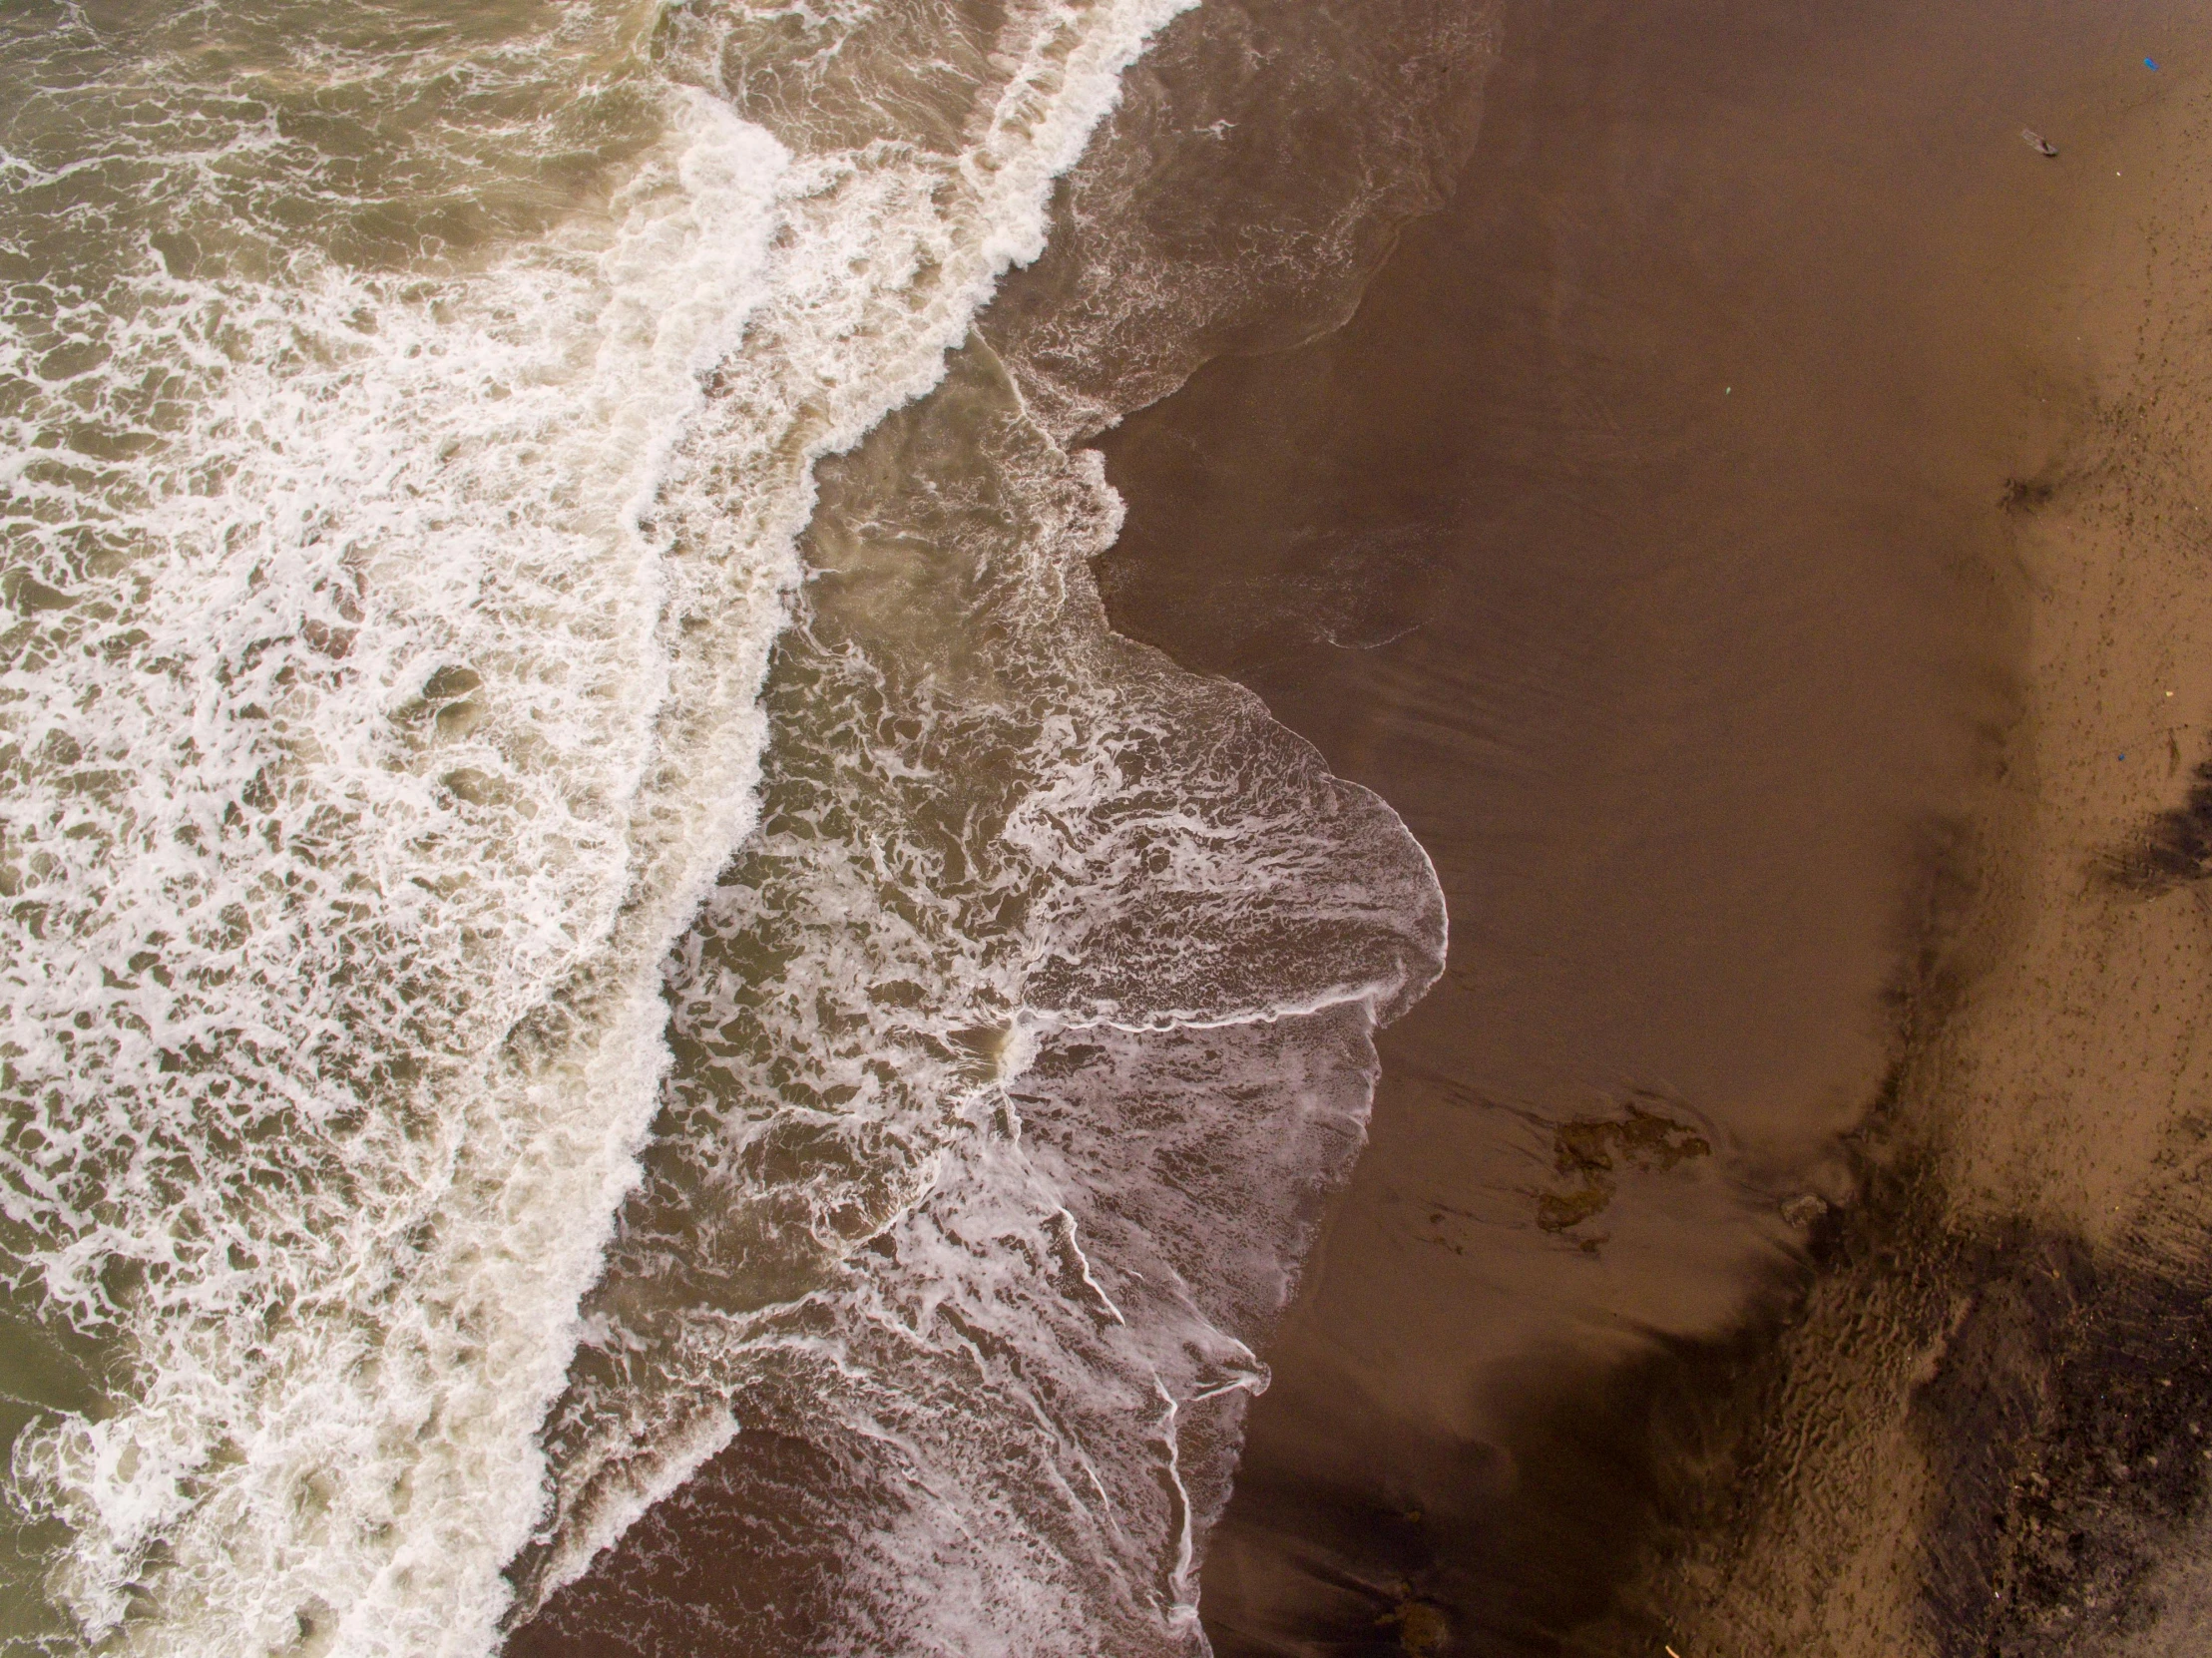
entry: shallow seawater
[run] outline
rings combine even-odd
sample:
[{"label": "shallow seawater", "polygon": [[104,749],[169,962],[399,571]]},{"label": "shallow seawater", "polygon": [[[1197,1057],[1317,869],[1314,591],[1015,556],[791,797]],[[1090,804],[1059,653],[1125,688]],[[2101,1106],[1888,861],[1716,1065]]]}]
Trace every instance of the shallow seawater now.
[{"label": "shallow seawater", "polygon": [[[1239,1413],[1325,1191],[1356,1154],[1375,1071],[1370,1036],[1435,977],[1445,922],[1429,863],[1384,801],[1335,777],[1250,696],[1110,634],[1088,574],[1121,509],[1073,438],[1170,386],[1230,330],[1336,315],[1470,127],[1483,29],[1407,8],[1431,61],[1381,100],[1322,69],[1345,24],[1245,17],[1215,53],[1333,81],[1315,175],[1269,222],[1311,234],[1295,259],[1217,241],[1209,273],[1125,145],[1054,194],[1173,4],[799,8],[702,5],[42,8],[15,13],[0,60],[0,419],[5,421],[7,1110],[0,1173],[9,1322],[6,1630],[26,1650],[487,1652],[531,1613],[590,1604],[593,1559],[670,1492],[724,1484],[789,1545],[756,1549],[762,1598],[787,1574],[835,1597],[809,1638],[855,1650],[1193,1646],[1196,1551],[1225,1494]],[[1226,130],[1156,80],[1131,84],[1119,119],[1169,149]],[[1057,220],[1063,247],[989,344],[969,326],[1008,265],[1037,258]],[[783,1445],[811,1470],[800,1486],[744,1483]]]},{"label": "shallow seawater", "polygon": [[[1489,36],[1464,18],[1409,5],[1395,21],[1425,59],[1419,79],[1328,58],[1346,27],[1326,14],[1181,19],[1130,74],[1107,130],[1063,188],[1046,256],[1005,290],[937,389],[821,469],[803,599],[769,670],[761,827],[717,885],[669,972],[675,1059],[646,1170],[587,1312],[597,1330],[554,1427],[583,1447],[562,1496],[595,1541],[661,1499],[592,1564],[558,1546],[524,1565],[539,1605],[512,1650],[1200,1651],[1194,1564],[1226,1492],[1245,1402],[1266,1380],[1255,1353],[1288,1295],[1322,1201],[1357,1155],[1374,1078],[1371,1033],[1425,990],[1441,960],[1445,921],[1426,857],[1382,800],[1342,783],[1241,688],[1196,676],[1106,630],[1090,570],[1117,532],[1121,507],[1076,439],[1165,389],[1232,337],[1292,339],[1340,316],[1407,213],[1431,205],[1470,126]],[[1214,158],[1231,115],[1263,128],[1272,91],[1325,84],[1327,94],[1243,145],[1309,146],[1314,167],[1241,211],[1316,239],[1302,259],[1256,261]],[[1213,71],[1246,63],[1255,37],[1270,53],[1254,87]]]}]

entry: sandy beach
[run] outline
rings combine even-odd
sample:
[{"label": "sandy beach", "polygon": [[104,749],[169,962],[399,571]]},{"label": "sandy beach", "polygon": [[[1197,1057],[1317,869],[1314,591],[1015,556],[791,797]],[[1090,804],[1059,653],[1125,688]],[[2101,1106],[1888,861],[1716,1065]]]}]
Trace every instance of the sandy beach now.
[{"label": "sandy beach", "polygon": [[[1726,1469],[1706,1509],[1638,1593],[1638,1614],[1688,1653],[2181,1654],[2199,1647],[2211,1556],[2199,1511],[2212,1408],[2205,1372],[2207,962],[2203,812],[2212,630],[2205,494],[2212,365],[2203,313],[2212,237],[2200,177],[2212,100],[2195,81],[2086,129],[2069,156],[2096,179],[2018,303],[2035,326],[2020,360],[2048,417],[2005,501],[2026,632],[2018,717],[2004,734],[1971,862],[1976,898],[1923,985],[1924,1013],[1893,1103],[1861,1143],[1872,1203],[1836,1224],[1823,1256],[1830,1265],[1760,1383],[1740,1400],[1757,1426],[1712,1465]],[[1634,1638],[1620,1625],[1585,1633],[1585,1650],[1611,1651]]]},{"label": "sandy beach", "polygon": [[1117,626],[1260,689],[1275,713],[1401,810],[1438,863],[1455,924],[1449,976],[1385,1040],[1372,1138],[1276,1344],[1203,1599],[1217,1651],[1745,1652],[1966,1651],[2016,1599],[2024,1443],[2095,1464],[2065,1401],[2097,1397],[2097,1363],[2059,1377],[2087,1307],[2165,1306],[2188,1247],[2144,1233],[2152,1174],[2174,1159],[2201,952],[2199,901],[2125,851],[2188,792],[2207,698],[2188,501],[2193,286],[2187,66],[2144,64],[2160,15],[1956,6],[1816,15],[1745,6],[1620,14],[1594,6],[1510,10],[1477,151],[1449,207],[1412,227],[1344,330],[1297,352],[1219,362],[1105,441],[1131,520],[1101,576]]}]

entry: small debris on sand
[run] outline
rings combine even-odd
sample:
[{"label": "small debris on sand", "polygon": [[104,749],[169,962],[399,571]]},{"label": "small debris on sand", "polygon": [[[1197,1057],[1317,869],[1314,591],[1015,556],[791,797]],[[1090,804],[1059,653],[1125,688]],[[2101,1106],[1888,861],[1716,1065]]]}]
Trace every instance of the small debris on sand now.
[{"label": "small debris on sand", "polygon": [[2030,129],[2023,128],[2020,135],[2023,141],[2032,149],[2045,158],[2056,158],[2059,153],[2057,146]]},{"label": "small debris on sand", "polygon": [[1779,1206],[1779,1212],[1786,1223],[1800,1230],[1809,1229],[1828,1213],[1830,1206],[1820,1195],[1807,1192],[1791,1197]]}]

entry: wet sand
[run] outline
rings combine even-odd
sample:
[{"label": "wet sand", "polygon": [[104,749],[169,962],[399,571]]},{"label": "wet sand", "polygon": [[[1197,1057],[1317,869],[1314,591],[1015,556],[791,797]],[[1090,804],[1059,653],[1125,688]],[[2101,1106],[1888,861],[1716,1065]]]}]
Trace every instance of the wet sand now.
[{"label": "wet sand", "polygon": [[[2069,1401],[2105,1396],[2081,1309],[2166,1306],[2175,1285],[2167,1244],[2118,1253],[2171,1136],[2200,972],[2201,910],[2157,860],[2085,865],[2182,800],[2211,683],[2178,675],[2190,623],[2184,388],[2126,393],[2147,281],[2127,163],[2184,91],[2158,7],[1588,4],[1511,8],[1475,154],[1448,208],[1410,228],[1348,326],[1298,351],[1220,361],[1103,442],[1130,521],[1100,575],[1116,626],[1259,690],[1275,714],[1399,808],[1438,864],[1455,927],[1449,975],[1385,1041],[1372,1140],[1275,1343],[1230,1509],[1207,1557],[1202,1611],[1222,1653],[1350,1651],[1947,1651],[1984,1629],[2020,1467],[1976,1452],[1999,1430],[2058,1434]],[[2117,556],[2159,515],[2176,550],[2161,581]],[[2159,277],[2176,328],[2188,272]],[[2054,555],[2069,514],[2103,515]],[[2023,125],[2060,143],[2053,162],[2023,144]],[[2119,1112],[2097,1067],[2132,1079]],[[2189,824],[2159,843],[2187,865]]]},{"label": "wet sand", "polygon": [[2212,1208],[2206,1201],[2208,961],[2206,720],[2212,709],[2212,519],[2205,511],[2212,372],[2203,308],[2212,274],[2212,216],[2199,180],[2212,129],[2212,92],[2198,79],[2084,133],[2075,153],[2100,188],[2068,220],[2020,314],[2062,435],[2007,495],[2026,622],[2021,704],[1981,820],[1990,827],[1978,898],[1955,945],[1941,1019],[1907,1057],[1895,1105],[1864,1146],[1874,1200],[1827,1239],[1828,1273],[1741,1400],[1756,1426],[1719,1464],[1737,1483],[1699,1530],[1654,1553],[1599,1650],[1623,1644],[1632,1623],[1657,1624],[1697,1653],[2177,1654],[2201,1650],[2212,1547],[2202,1516],[2212,1390],[2201,1356],[2212,1337]]}]

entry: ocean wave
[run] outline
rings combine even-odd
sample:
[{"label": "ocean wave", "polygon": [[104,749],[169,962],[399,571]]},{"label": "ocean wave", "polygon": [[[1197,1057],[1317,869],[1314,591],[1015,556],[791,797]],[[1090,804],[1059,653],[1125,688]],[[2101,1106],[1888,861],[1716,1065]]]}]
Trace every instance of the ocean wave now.
[{"label": "ocean wave", "polygon": [[729,40],[784,15],[711,7],[523,13],[507,37],[401,5],[324,20],[256,10],[220,38],[199,10],[114,36],[62,14],[8,121],[1,224],[15,259],[0,350],[10,628],[6,658],[7,1116],[0,1201],[21,1298],[109,1379],[98,1407],[42,1410],[14,1443],[17,1499],[68,1528],[46,1581],[85,1637],[162,1651],[484,1652],[511,1597],[502,1569],[540,1519],[548,1473],[540,1435],[667,1067],[661,963],[753,820],[762,674],[786,606],[815,463],[931,384],[1000,271],[1040,246],[1048,193],[1171,3],[1011,8],[968,73],[934,64],[928,116],[840,144],[763,128],[720,70]]},{"label": "ocean wave", "polygon": [[[1202,1530],[1225,1497],[1244,1397],[1265,1384],[1254,1350],[1286,1302],[1324,1195],[1357,1153],[1374,1078],[1372,1030],[1423,992],[1443,965],[1444,909],[1425,855],[1385,803],[1340,779],[1243,689],[1193,676],[1107,628],[1086,566],[1112,541],[1120,513],[1095,454],[1069,455],[1037,424],[987,348],[971,346],[945,385],[829,466],[806,544],[813,577],[767,687],[770,736],[759,827],[708,898],[668,970],[676,1058],[637,1192],[586,1307],[591,1333],[552,1429],[562,1501],[524,1572],[544,1606],[541,1638],[589,1627],[593,1594],[638,1594],[641,1616],[675,1617],[640,1650],[1167,1653],[1199,1650],[1193,1570]],[[651,1575],[740,1523],[757,1606],[680,1608]],[[780,1444],[815,1467],[796,1490],[771,1452]],[[627,1532],[627,1546],[564,1596],[597,1554]]]}]

